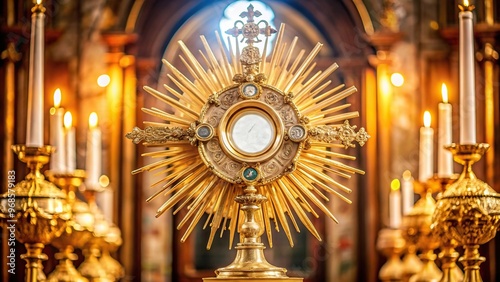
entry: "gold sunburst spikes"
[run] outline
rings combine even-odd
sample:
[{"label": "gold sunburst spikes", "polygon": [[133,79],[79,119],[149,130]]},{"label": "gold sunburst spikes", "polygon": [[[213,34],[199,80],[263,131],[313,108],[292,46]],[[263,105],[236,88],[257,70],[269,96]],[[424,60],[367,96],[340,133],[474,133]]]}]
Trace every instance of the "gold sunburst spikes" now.
[{"label": "gold sunburst spikes", "polygon": [[189,116],[194,120],[197,120],[199,117],[199,113],[198,113],[174,99],[148,86],[145,86],[144,89],[146,91],[160,100],[180,110],[185,114]]}]

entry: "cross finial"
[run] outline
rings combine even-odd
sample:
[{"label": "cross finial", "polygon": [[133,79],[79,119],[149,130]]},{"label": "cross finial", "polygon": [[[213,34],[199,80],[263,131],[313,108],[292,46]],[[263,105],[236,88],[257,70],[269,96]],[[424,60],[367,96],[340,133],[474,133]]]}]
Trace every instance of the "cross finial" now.
[{"label": "cross finial", "polygon": [[240,17],[243,18],[247,17],[247,22],[254,22],[254,17],[258,17],[262,15],[263,14],[259,11],[258,10],[254,11],[254,8],[252,4],[251,4],[247,7],[247,11],[240,14]]},{"label": "cross finial", "polygon": [[[276,32],[276,30],[270,27],[266,21],[260,21],[257,25],[254,21],[254,17],[258,17],[262,15],[261,11],[255,10],[254,12],[254,8],[251,4],[247,7],[247,11],[242,12],[240,15],[241,18],[247,18],[247,23],[244,24],[242,21],[235,22],[234,27],[224,32],[237,38],[240,34],[244,35],[242,41],[246,39],[246,43],[250,45],[262,41],[257,38],[259,34],[263,34],[267,36]],[[263,22],[267,26],[264,28],[260,28],[259,25]],[[241,28],[238,28],[238,24],[243,25]]]}]

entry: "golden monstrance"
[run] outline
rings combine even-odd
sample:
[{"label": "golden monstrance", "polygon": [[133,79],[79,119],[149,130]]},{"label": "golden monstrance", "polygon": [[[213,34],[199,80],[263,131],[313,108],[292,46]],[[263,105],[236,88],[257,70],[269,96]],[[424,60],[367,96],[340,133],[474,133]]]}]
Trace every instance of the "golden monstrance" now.
[{"label": "golden monstrance", "polygon": [[247,21],[238,20],[226,33],[234,37],[237,47],[239,38],[247,44],[241,52],[226,51],[218,34],[219,60],[203,36],[201,37],[205,50],[202,54],[203,62],[198,61],[190,50],[181,41],[182,59],[189,74],[183,74],[168,61],[162,60],[170,72],[169,77],[176,87],[164,85],[168,95],[149,87],[143,89],[174,109],[171,113],[157,108],[142,109],[145,113],[163,119],[165,123],[145,122],[145,129],[135,128],[125,136],[137,144],[160,147],[162,149],[145,155],[159,160],[132,172],[157,171],[167,175],[152,186],[159,187],[148,201],[161,195],[168,198],[157,212],[157,217],[175,206],[177,211],[184,208],[187,212],[177,228],[187,227],[181,241],[187,238],[205,213],[209,215],[204,227],[211,228],[207,248],[211,245],[218,230],[230,232],[230,247],[237,231],[240,236],[235,261],[228,266],[216,270],[217,277],[203,280],[232,281],[302,281],[302,278],[287,278],[285,269],[268,264],[264,256],[261,235],[265,232],[272,248],[272,229],[282,229],[293,247],[291,229],[298,230],[297,219],[320,241],[320,236],[308,216],[318,216],[315,207],[337,222],[337,220],[324,204],[328,199],[327,194],[333,194],[350,203],[343,193],[352,191],[329,175],[334,175],[346,178],[363,171],[342,163],[341,159],[353,160],[353,156],[336,152],[335,148],[352,148],[356,142],[362,146],[369,137],[363,127],[356,132],[356,127],[349,124],[348,119],[359,116],[357,112],[344,112],[350,105],[343,100],[357,90],[352,86],[345,89],[343,84],[329,89],[329,77],[338,67],[337,63],[311,76],[315,65],[314,60],[323,45],[319,43],[304,59],[304,52],[294,53],[297,37],[289,44],[283,42],[284,25],[279,29],[276,42],[269,57],[265,46],[262,54],[253,44],[261,41],[261,35],[267,45],[269,36],[277,32],[264,21],[255,21],[262,14],[251,6],[239,16]]}]

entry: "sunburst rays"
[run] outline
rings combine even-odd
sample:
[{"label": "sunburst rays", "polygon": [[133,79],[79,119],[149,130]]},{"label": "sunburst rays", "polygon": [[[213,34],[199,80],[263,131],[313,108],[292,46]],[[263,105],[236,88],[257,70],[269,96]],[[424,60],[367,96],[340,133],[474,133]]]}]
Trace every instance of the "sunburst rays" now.
[{"label": "sunburst rays", "polygon": [[[205,38],[201,37],[204,49],[197,53],[199,61],[183,42],[179,42],[182,53],[179,58],[189,73],[190,79],[168,61],[162,60],[169,72],[168,76],[177,89],[165,84],[166,94],[149,87],[143,88],[160,101],[171,106],[176,111],[168,112],[156,108],[142,109],[146,114],[162,119],[165,123],[145,122],[146,126],[154,128],[168,128],[162,137],[148,139],[133,132],[127,136],[137,143],[144,140],[145,146],[161,146],[165,149],[142,155],[146,157],[157,158],[156,161],[133,172],[151,171],[164,177],[152,185],[157,190],[147,201],[160,196],[168,198],[157,212],[157,217],[171,209],[176,213],[183,209],[188,210],[177,228],[186,230],[181,240],[186,240],[205,213],[209,214],[203,228],[211,228],[207,247],[209,249],[218,231],[221,237],[224,231],[230,232],[229,248],[233,245],[234,236],[242,222],[238,205],[233,199],[242,192],[242,186],[226,182],[211,172],[200,157],[192,131],[204,106],[212,96],[228,86],[234,85],[233,76],[242,72],[239,53],[227,52],[222,43],[221,37],[217,34],[217,50],[213,51]],[[272,229],[283,231],[293,247],[292,229],[300,233],[299,220],[318,240],[322,238],[309,217],[318,217],[321,211],[337,223],[338,221],[325,204],[330,193],[348,203],[352,203],[346,196],[351,190],[329,175],[347,178],[362,171],[346,164],[341,160],[354,160],[353,156],[339,153],[337,148],[347,146],[318,138],[311,138],[305,141],[305,147],[292,173],[286,174],[275,182],[257,186],[258,192],[268,198],[259,213],[259,222],[263,226],[272,248]],[[344,112],[351,105],[343,103],[344,99],[356,91],[355,87],[346,88],[342,85],[331,87],[329,78],[339,65],[333,64],[324,71],[315,71],[315,58],[323,45],[318,43],[306,56],[306,50],[296,50],[297,36],[290,42],[284,42],[284,24],[277,33],[277,39],[270,57],[263,55],[260,69],[268,79],[263,83],[279,89],[285,94],[293,93],[293,101],[303,117],[309,120],[308,128],[327,126],[338,128],[344,120],[359,116],[357,112]]]}]

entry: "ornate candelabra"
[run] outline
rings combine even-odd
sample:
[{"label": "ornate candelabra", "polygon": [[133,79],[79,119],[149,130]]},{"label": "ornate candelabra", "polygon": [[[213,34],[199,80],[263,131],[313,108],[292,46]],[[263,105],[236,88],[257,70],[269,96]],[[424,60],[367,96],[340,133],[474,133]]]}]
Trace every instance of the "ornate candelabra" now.
[{"label": "ornate candelabra", "polygon": [[[443,274],[440,282],[459,282],[463,280],[463,273],[459,267],[456,264],[459,254],[455,249],[458,245],[457,241],[449,238],[446,234],[447,231],[442,222],[433,222],[431,227],[436,237],[440,239],[440,247],[441,251],[438,256],[442,264],[441,267]],[[456,181],[457,177],[447,178],[442,178],[434,177],[431,181],[433,186],[434,184],[437,188],[435,189],[441,189],[441,193],[437,197],[438,201],[442,197],[442,193],[446,191],[450,184]]]},{"label": "ornate candelabra", "polygon": [[71,212],[66,201],[67,197],[65,193],[56,187],[53,183],[46,181],[43,175],[40,171],[43,166],[49,162],[50,155],[53,150],[52,146],[32,147],[28,147],[24,145],[14,145],[12,148],[22,162],[26,163],[30,171],[23,181],[16,184],[14,188],[9,190],[0,196],[0,207],[4,223],[13,235],[15,231],[15,239],[26,246],[27,253],[20,256],[27,262],[25,280],[31,282],[37,281],[46,279],[42,271],[42,265],[41,261],[47,259],[47,255],[42,253],[44,246],[60,235],[66,226],[66,222],[71,216]]},{"label": "ornate candelabra", "polygon": [[77,199],[75,195],[76,190],[82,183],[85,177],[85,171],[81,170],[76,170],[71,173],[53,173],[49,171],[46,173],[49,179],[67,193],[68,197],[68,203],[71,207],[72,215],[71,219],[67,221],[67,226],[61,236],[52,241],[52,245],[58,248],[59,252],[55,256],[59,263],[55,270],[50,274],[47,280],[52,282],[61,281],[84,282],[89,281],[79,273],[73,265],[72,261],[77,259],[77,255],[73,252],[75,248],[82,248],[91,236],[90,232],[93,230],[94,222],[94,217],[86,203]]},{"label": "ornate candelabra", "polygon": [[438,282],[442,275],[442,273],[435,263],[436,256],[433,251],[439,247],[439,241],[431,231],[432,218],[436,205],[436,203],[432,196],[433,191],[433,187],[427,183],[416,183],[416,192],[420,192],[421,197],[415,204],[413,208],[408,215],[403,218],[403,225],[405,229],[413,229],[417,238],[417,246],[421,251],[420,258],[423,264],[421,270],[409,278],[410,282]]},{"label": "ornate candelabra", "polygon": [[464,247],[464,254],[459,261],[464,265],[464,282],[475,282],[482,281],[480,273],[480,265],[486,258],[481,257],[478,250],[480,245],[489,242],[495,235],[497,230],[500,225],[500,194],[496,193],[488,184],[478,179],[472,170],[472,165],[479,160],[482,156],[489,148],[489,144],[473,144],[469,145],[453,144],[447,147],[453,154],[455,161],[463,165],[463,170],[458,180],[450,185],[438,201],[436,210],[433,216],[434,226],[440,226],[448,240],[456,240],[456,242]]},{"label": "ornate candelabra", "polygon": [[403,263],[400,258],[401,253],[405,250],[405,241],[402,235],[402,230],[398,229],[392,229],[386,228],[381,230],[378,235],[377,245],[377,249],[383,253],[388,259],[386,263],[382,267],[379,272],[379,279],[385,282],[398,281],[402,281],[404,276],[404,272]]}]

